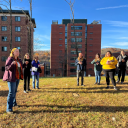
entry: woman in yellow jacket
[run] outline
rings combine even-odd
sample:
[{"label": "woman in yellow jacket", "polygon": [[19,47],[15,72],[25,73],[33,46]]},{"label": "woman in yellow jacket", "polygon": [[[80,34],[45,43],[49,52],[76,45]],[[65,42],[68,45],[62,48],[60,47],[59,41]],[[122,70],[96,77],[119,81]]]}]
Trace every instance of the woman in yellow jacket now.
[{"label": "woman in yellow jacket", "polygon": [[116,82],[114,76],[115,76],[115,72],[116,66],[114,65],[117,65],[117,60],[113,55],[112,57],[112,53],[109,51],[107,51],[104,58],[101,60],[100,64],[103,65],[102,67],[105,74],[107,86],[106,89],[109,89],[110,80],[109,79],[110,76],[113,86],[114,84],[114,89],[117,90],[116,86]]}]

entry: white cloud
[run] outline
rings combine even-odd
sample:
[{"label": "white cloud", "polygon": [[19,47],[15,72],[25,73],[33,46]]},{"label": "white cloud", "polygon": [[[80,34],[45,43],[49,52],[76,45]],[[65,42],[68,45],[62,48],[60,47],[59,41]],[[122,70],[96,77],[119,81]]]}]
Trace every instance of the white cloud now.
[{"label": "white cloud", "polygon": [[128,7],[128,5],[122,5],[118,6],[108,7],[101,8],[97,8],[96,10],[100,10],[109,9],[121,8]]},{"label": "white cloud", "polygon": [[127,46],[128,48],[128,42],[117,42],[115,43],[114,44],[114,45],[123,46]]},{"label": "white cloud", "polygon": [[128,37],[119,37],[121,38],[117,38],[120,39],[128,39]]},{"label": "white cloud", "polygon": [[108,21],[110,20],[106,21],[106,23],[111,25],[111,26],[124,27],[128,27],[128,22],[122,21]]}]

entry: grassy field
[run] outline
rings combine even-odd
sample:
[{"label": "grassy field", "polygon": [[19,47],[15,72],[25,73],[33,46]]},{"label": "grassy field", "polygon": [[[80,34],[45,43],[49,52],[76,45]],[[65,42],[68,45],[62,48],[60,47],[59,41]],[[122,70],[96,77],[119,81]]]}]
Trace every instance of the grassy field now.
[{"label": "grassy field", "polygon": [[13,115],[6,114],[6,104],[7,100],[8,88],[7,83],[0,80],[0,128],[5,128],[3,127],[12,128],[68,128],[128,128],[128,77],[126,77],[126,81],[122,84],[117,84],[118,91],[114,90],[112,84],[110,89],[105,89],[106,85],[104,76],[101,80],[101,85],[94,85],[95,79],[94,77],[85,77],[84,81],[85,87],[80,87],[82,86],[76,87],[76,77],[71,78],[40,78],[40,89],[38,90],[36,89],[26,94],[23,93],[23,81],[21,81],[18,88],[17,97],[17,102],[20,107],[13,109],[14,113]]}]

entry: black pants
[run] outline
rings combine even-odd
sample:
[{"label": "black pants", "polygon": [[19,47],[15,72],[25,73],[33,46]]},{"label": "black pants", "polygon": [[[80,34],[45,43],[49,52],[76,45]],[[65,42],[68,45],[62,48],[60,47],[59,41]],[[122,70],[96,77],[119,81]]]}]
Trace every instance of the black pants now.
[{"label": "black pants", "polygon": [[121,82],[124,82],[125,76],[126,68],[118,68],[118,80],[116,81],[120,81],[120,78],[122,75]]},{"label": "black pants", "polygon": [[30,71],[25,71],[24,74],[24,89],[26,92],[26,86],[28,91],[30,88]]},{"label": "black pants", "polygon": [[109,77],[110,78],[111,78],[112,83],[115,87],[116,86],[116,82],[114,77],[115,75],[115,69],[112,69],[106,70],[105,69],[103,70],[105,74],[107,86],[108,85],[109,87],[110,81]]},{"label": "black pants", "polygon": [[84,77],[84,71],[77,71],[77,85],[79,85],[79,77],[81,74],[81,85],[83,85]]}]

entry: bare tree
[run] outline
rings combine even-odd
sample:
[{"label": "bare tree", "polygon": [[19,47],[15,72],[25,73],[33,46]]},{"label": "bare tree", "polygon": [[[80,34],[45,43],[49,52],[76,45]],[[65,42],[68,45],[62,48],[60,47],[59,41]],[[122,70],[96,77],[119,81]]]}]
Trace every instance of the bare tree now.
[{"label": "bare tree", "polygon": [[75,0],[72,2],[72,0],[69,1],[69,2],[66,0],[65,0],[69,5],[70,6],[71,14],[71,22],[73,25],[74,34],[73,34],[75,38],[75,44],[72,44],[72,45],[75,49],[77,57],[78,57],[78,41],[76,39],[75,27],[74,16],[74,6]]}]

